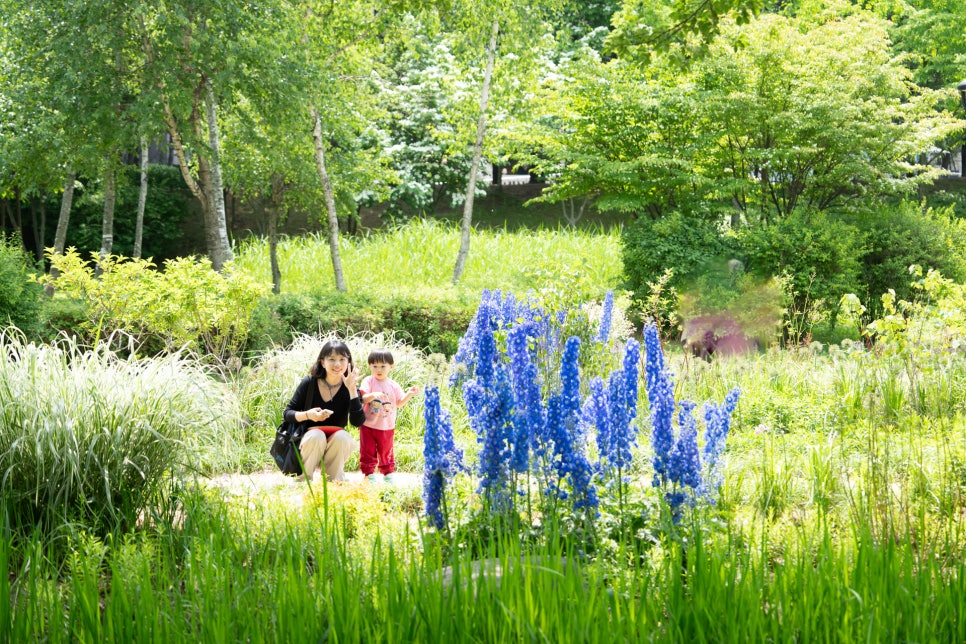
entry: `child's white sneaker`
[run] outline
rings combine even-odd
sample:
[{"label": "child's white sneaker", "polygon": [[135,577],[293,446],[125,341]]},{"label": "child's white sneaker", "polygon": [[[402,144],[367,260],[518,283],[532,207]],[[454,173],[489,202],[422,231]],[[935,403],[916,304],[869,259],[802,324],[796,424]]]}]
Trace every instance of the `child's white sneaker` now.
[{"label": "child's white sneaker", "polygon": [[395,483],[396,478],[394,473],[389,473],[384,476],[384,479],[385,483],[391,485]]},{"label": "child's white sneaker", "polygon": [[377,484],[380,482],[378,477],[375,473],[371,473],[365,477],[366,482],[367,482],[371,484]]}]

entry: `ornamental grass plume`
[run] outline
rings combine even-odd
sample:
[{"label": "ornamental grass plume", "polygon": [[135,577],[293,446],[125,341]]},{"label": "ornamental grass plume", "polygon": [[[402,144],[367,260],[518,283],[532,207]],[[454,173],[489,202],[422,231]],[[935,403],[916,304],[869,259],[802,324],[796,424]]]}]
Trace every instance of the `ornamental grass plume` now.
[{"label": "ornamental grass plume", "polygon": [[427,386],[425,391],[424,414],[425,423],[424,442],[424,487],[423,494],[426,516],[438,530],[445,526],[445,486],[457,472],[463,470],[462,453],[455,445],[450,414],[441,406],[439,392],[437,386]]}]

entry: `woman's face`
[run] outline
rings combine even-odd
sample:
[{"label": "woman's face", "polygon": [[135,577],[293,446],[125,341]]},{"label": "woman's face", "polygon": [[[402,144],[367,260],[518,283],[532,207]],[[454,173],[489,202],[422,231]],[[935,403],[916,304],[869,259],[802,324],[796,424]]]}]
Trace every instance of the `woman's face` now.
[{"label": "woman's face", "polygon": [[336,376],[340,377],[344,376],[349,366],[349,357],[336,353],[331,353],[322,359],[322,365],[325,370],[327,375],[334,377]]}]

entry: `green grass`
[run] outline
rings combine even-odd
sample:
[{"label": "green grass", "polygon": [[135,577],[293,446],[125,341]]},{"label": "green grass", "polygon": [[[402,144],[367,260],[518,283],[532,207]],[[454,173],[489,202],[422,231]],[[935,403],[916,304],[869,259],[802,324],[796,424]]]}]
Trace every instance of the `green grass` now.
[{"label": "green grass", "polygon": [[[553,294],[565,293],[571,298],[599,299],[605,291],[618,285],[621,275],[618,231],[558,229],[523,230],[477,229],[473,232],[463,278],[457,288],[450,284],[460,241],[459,227],[432,220],[415,220],[410,223],[360,237],[341,237],[340,253],[349,292],[361,292],[377,298],[396,293],[440,299],[477,298],[483,289],[500,289],[522,294],[532,291]],[[318,234],[281,240],[278,249],[283,293],[314,293],[334,290],[334,277],[327,236]],[[267,241],[255,238],[240,245],[236,258],[237,265],[260,280],[271,282]]]},{"label": "green grass", "polygon": [[160,526],[115,545],[80,537],[62,568],[45,559],[36,543],[13,549],[8,538],[0,539],[0,587],[13,601],[0,611],[0,636],[4,641],[91,642],[151,641],[262,642],[307,641],[545,641],[550,642],[679,641],[962,641],[966,635],[966,564],[948,551],[961,535],[954,531],[915,546],[909,533],[885,540],[860,529],[848,540],[834,540],[827,531],[800,535],[782,544],[779,558],[768,541],[743,546],[741,535],[725,532],[719,540],[695,540],[685,549],[676,543],[634,565],[617,568],[589,560],[569,549],[529,548],[511,538],[494,545],[478,560],[418,551],[401,533],[394,540],[377,533],[366,542],[364,557],[346,536],[345,519],[310,510],[287,518],[265,510],[233,515],[230,507],[198,493],[187,493],[180,526]]}]

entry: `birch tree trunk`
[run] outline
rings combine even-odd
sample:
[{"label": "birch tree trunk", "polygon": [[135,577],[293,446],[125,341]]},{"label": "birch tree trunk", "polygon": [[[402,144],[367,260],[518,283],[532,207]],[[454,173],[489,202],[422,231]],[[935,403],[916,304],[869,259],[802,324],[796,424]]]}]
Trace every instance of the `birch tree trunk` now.
[{"label": "birch tree trunk", "polygon": [[317,169],[323,189],[324,197],[328,218],[329,242],[335,280],[337,290],[341,292],[347,292],[339,251],[339,234],[338,221],[333,192],[331,183],[325,167],[321,120],[317,109],[312,107],[312,113],[314,120],[313,136]]},{"label": "birch tree trunk", "polygon": [[212,264],[216,271],[220,271],[225,263],[234,259],[228,236],[225,208],[223,182],[221,177],[219,134],[217,119],[217,108],[212,84],[209,79],[206,84],[206,106],[209,143],[211,151],[210,167],[211,177],[210,192],[214,229],[217,238],[216,247],[217,251],[212,258]]},{"label": "birch tree trunk", "polygon": [[136,218],[135,234],[134,238],[132,255],[136,260],[141,257],[142,248],[143,224],[148,186],[148,158],[149,150],[147,138],[142,136],[140,142],[140,186]]},{"label": "birch tree trunk", "polygon": [[102,259],[111,254],[113,246],[113,222],[116,199],[115,172],[114,166],[110,162],[105,174],[104,201],[102,227],[102,246],[99,254]]},{"label": "birch tree trunk", "polygon": [[[62,255],[66,244],[66,237],[71,209],[75,183],[75,173],[70,173],[65,183],[55,236],[53,253],[56,255]],[[50,272],[51,278],[56,279],[59,275],[59,271],[52,266]],[[48,296],[52,295],[54,291],[53,285],[48,284],[45,289]]]},{"label": "birch tree trunk", "polygon": [[277,255],[279,210],[281,206],[283,183],[282,177],[276,174],[272,179],[272,204],[269,210],[268,231],[270,258],[270,263],[273,287],[272,292],[276,295],[280,293],[281,277],[280,269]]},{"label": "birch tree trunk", "polygon": [[464,269],[469,250],[474,198],[486,127],[486,117],[490,88],[495,60],[498,34],[499,30],[499,20],[495,19],[492,26],[491,36],[487,49],[487,59],[480,98],[480,113],[467,185],[461,228],[461,241],[451,282],[455,285],[459,283]]}]

